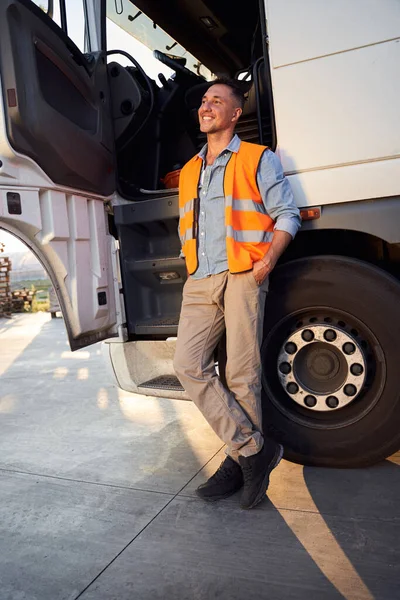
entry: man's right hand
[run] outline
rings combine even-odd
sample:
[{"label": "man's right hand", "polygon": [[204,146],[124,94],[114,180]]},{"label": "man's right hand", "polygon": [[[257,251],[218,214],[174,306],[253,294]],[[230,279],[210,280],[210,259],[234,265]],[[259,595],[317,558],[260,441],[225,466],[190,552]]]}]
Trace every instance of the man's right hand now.
[{"label": "man's right hand", "polygon": [[258,260],[260,261],[256,261],[253,265],[253,271],[252,271],[254,278],[259,286],[260,286],[272,270],[272,268],[269,268],[268,264],[262,260]]}]

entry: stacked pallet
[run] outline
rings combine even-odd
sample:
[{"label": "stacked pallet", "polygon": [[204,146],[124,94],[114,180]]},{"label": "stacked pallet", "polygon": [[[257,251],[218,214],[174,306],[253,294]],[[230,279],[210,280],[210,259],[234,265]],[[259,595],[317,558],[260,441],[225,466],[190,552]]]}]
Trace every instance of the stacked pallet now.
[{"label": "stacked pallet", "polygon": [[10,287],[10,281],[11,261],[8,257],[4,257],[0,255],[0,317],[11,317],[12,305],[12,297]]}]

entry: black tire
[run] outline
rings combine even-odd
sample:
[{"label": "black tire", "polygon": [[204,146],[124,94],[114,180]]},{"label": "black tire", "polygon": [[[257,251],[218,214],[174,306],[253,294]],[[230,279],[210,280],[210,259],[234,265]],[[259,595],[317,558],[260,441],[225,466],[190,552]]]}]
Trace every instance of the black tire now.
[{"label": "black tire", "polygon": [[[303,464],[336,467],[356,467],[370,465],[385,458],[400,448],[400,319],[399,315],[400,297],[400,282],[384,271],[365,262],[340,256],[324,256],[299,259],[280,266],[273,274],[265,312],[264,339],[262,347],[264,433],[284,444],[286,459]],[[348,405],[330,412],[313,411],[293,401],[283,388],[278,378],[277,359],[280,350],[290,332],[315,319],[337,324],[355,335],[365,350],[369,373],[361,393]]]},{"label": "black tire", "polygon": [[56,312],[51,312],[51,318],[54,319],[57,317]]}]

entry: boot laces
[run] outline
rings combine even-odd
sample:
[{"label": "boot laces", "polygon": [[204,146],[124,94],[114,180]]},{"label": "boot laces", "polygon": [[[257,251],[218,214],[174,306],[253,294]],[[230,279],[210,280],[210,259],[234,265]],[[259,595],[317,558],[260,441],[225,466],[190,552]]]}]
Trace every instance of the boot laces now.
[{"label": "boot laces", "polygon": [[242,469],[244,482],[245,484],[252,480],[253,472],[253,467],[251,462],[248,463],[242,466]]},{"label": "boot laces", "polygon": [[226,466],[225,467],[223,462],[216,472],[212,477],[211,479],[216,482],[221,481],[229,480],[232,476],[232,469]]}]

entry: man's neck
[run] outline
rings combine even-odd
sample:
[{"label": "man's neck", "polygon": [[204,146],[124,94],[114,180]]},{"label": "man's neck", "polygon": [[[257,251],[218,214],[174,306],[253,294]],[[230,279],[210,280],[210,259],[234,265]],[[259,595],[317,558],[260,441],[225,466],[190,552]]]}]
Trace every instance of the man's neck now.
[{"label": "man's neck", "polygon": [[212,164],[217,156],[228,146],[234,135],[233,129],[228,131],[223,131],[207,135],[207,149],[206,162],[208,165]]}]

